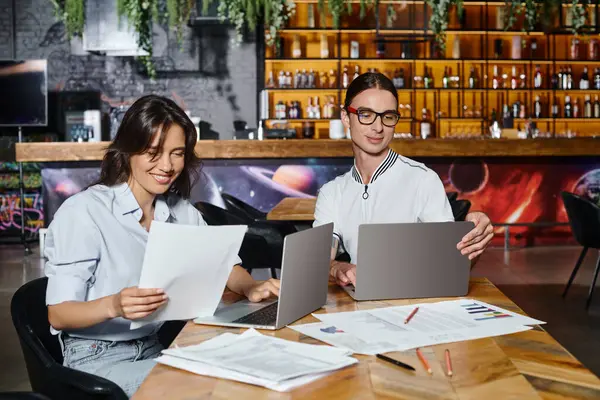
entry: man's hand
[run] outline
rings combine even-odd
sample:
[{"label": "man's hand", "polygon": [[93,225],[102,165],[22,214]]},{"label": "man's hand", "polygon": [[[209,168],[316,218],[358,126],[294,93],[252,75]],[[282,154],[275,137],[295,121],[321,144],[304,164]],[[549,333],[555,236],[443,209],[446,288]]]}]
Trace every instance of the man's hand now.
[{"label": "man's hand", "polygon": [[331,265],[330,274],[335,279],[337,284],[341,286],[345,286],[349,284],[356,285],[356,265],[345,262],[336,261],[334,260]]},{"label": "man's hand", "polygon": [[479,256],[485,249],[488,245],[493,237],[493,227],[488,216],[482,212],[470,212],[464,220],[475,223],[475,227],[461,239],[463,240],[456,245],[463,255],[468,255],[469,260],[472,260]]},{"label": "man's hand", "polygon": [[271,296],[272,295],[279,296],[280,281],[276,279],[270,279],[266,281],[257,281],[254,285],[249,288],[245,294],[248,299],[252,302],[259,302]]}]

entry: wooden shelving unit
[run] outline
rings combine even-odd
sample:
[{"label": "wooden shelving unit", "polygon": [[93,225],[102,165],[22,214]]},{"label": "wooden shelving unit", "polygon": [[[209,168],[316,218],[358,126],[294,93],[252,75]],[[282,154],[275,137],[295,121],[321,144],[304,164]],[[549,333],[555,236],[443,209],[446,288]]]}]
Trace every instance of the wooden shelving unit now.
[{"label": "wooden shelving unit", "polygon": [[[560,136],[564,131],[571,130],[579,136],[595,136],[600,134],[600,118],[563,118],[565,96],[570,96],[573,106],[578,99],[580,112],[583,117],[585,95],[600,96],[600,90],[565,90],[551,88],[551,76],[562,67],[571,66],[574,84],[577,88],[584,67],[588,66],[588,77],[593,88],[594,69],[600,66],[600,54],[593,60],[588,59],[588,46],[582,42],[579,46],[579,59],[570,59],[570,43],[573,36],[564,24],[566,3],[560,12],[560,22],[548,33],[541,30],[530,32],[522,31],[523,21],[519,20],[513,30],[507,31],[496,23],[498,10],[505,5],[503,1],[464,1],[466,16],[462,22],[452,13],[446,37],[446,48],[442,55],[436,54],[432,45],[434,38],[428,22],[431,11],[424,1],[416,0],[403,3],[380,1],[378,5],[369,10],[364,20],[359,19],[359,3],[353,4],[353,14],[342,19],[340,28],[335,30],[329,16],[323,22],[318,12],[317,0],[296,0],[296,15],[287,28],[279,32],[283,45],[279,55],[273,47],[264,47],[258,89],[268,91],[270,118],[265,121],[269,127],[275,120],[273,116],[274,105],[279,101],[298,101],[304,112],[308,97],[318,96],[321,107],[327,97],[335,96],[337,114],[345,96],[345,89],[341,86],[343,70],[347,66],[350,82],[357,65],[361,73],[373,67],[391,78],[396,70],[403,67],[408,87],[398,89],[400,105],[410,105],[410,116],[405,107],[396,130],[399,134],[409,132],[415,137],[419,137],[421,110],[427,108],[433,121],[436,137],[445,138],[458,130],[473,131],[473,126],[477,124],[481,136],[487,134],[493,109],[501,121],[503,104],[510,106],[517,100],[525,105],[527,118],[532,114],[535,98],[540,95],[543,107],[542,118],[532,120],[541,131]],[[337,87],[303,89],[266,88],[265,84],[272,71],[276,82],[279,71],[294,72],[303,70],[321,73],[334,71]],[[506,74],[510,81],[512,66],[517,67],[517,75],[526,74],[526,87],[513,90],[508,88],[492,89],[492,78],[494,65],[499,69],[499,75]],[[431,71],[435,87],[427,89],[416,85],[414,76],[423,76],[425,67]],[[459,77],[459,87],[441,88],[445,68],[451,69],[453,75]],[[328,138],[329,120],[315,120],[315,138]],[[511,48],[513,40],[525,43],[520,59],[512,59]],[[322,35],[328,38],[329,58],[320,58],[320,40]],[[292,58],[292,43],[295,36],[300,39],[302,58]],[[477,88],[469,88],[467,84],[471,67],[475,68],[479,82]],[[534,88],[533,81],[536,65],[543,72],[542,88]],[[350,58],[350,41],[359,41],[359,58]],[[289,120],[289,125],[297,129],[298,138],[301,138],[303,120]],[[387,20],[388,7],[395,7],[396,18],[390,26]],[[308,7],[315,9],[314,27],[308,27]],[[460,40],[460,58],[452,58],[454,42]],[[598,22],[598,4],[591,4],[588,10]],[[523,128],[528,119],[515,118],[513,128]],[[559,118],[552,118],[552,105],[556,100],[560,110]],[[377,43],[385,43],[383,58],[377,55]],[[597,22],[587,30],[591,33],[600,33]],[[496,40],[502,42],[502,49],[498,52]],[[531,52],[532,42],[537,46],[536,52]],[[595,36],[590,34],[589,39],[600,39]],[[600,53],[600,42],[596,53]]]}]

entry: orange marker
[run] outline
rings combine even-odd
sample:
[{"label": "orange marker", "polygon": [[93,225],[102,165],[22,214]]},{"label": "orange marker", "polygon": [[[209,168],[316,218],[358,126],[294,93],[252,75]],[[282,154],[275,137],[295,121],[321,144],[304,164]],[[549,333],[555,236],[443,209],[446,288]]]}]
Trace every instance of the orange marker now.
[{"label": "orange marker", "polygon": [[427,361],[423,355],[419,348],[417,348],[416,351],[418,357],[422,363],[429,374],[432,374],[432,370]]},{"label": "orange marker", "polygon": [[446,362],[447,374],[448,376],[452,376],[453,375],[451,359],[450,358],[450,353],[448,349],[446,349],[445,352],[445,358]]},{"label": "orange marker", "polygon": [[408,315],[409,316],[405,319],[404,324],[406,324],[412,319],[419,309],[419,307],[417,307]]}]

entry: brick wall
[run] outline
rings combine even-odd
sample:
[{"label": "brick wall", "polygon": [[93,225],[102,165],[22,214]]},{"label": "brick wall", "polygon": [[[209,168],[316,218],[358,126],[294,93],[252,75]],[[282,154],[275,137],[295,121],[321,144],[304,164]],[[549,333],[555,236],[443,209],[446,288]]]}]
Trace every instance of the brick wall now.
[{"label": "brick wall", "polygon": [[[107,57],[99,55],[73,55],[62,24],[54,19],[53,8],[50,0],[19,0],[16,7],[17,25],[17,59],[31,59],[42,58],[48,60],[49,89],[54,90],[100,90],[107,99],[115,101],[130,100],[145,94],[153,93],[171,97],[190,110],[192,114],[211,124],[211,129],[219,133],[221,140],[233,137],[233,120],[246,120],[250,126],[256,126],[256,55],[254,43],[246,43],[236,47],[230,44],[230,31],[223,29],[217,37],[206,34],[208,28],[186,30],[181,52],[173,32],[167,33],[163,27],[155,26],[155,42],[156,66],[163,72],[154,83],[140,73],[138,64],[132,57]],[[0,58],[11,58],[11,0],[0,0]]]}]

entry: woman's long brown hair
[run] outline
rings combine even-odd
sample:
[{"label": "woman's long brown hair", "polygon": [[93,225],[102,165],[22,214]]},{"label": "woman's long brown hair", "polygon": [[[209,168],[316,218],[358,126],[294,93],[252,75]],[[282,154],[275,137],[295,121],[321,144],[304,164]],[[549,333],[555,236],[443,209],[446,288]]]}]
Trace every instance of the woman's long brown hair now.
[{"label": "woman's long brown hair", "polygon": [[194,151],[197,139],[196,127],[182,109],[173,101],[167,98],[155,95],[148,95],[138,99],[126,112],[114,139],[107,149],[102,162],[100,178],[97,184],[112,186],[128,181],[131,173],[130,156],[147,152],[151,146],[154,135],[158,133],[160,135],[159,148],[163,145],[165,135],[172,125],[178,125],[184,130],[185,139],[184,169],[169,189],[184,198],[189,198],[192,187],[198,176],[198,169],[200,162]]}]

